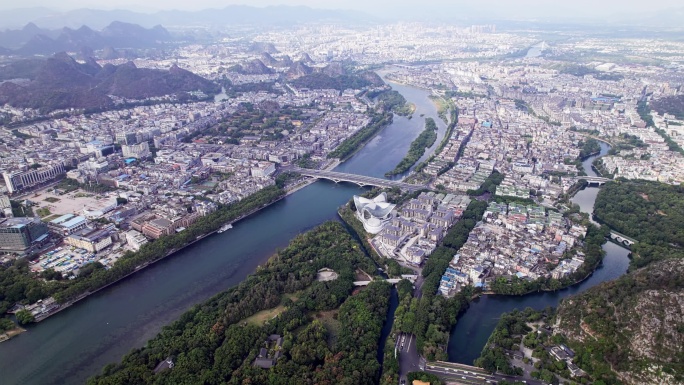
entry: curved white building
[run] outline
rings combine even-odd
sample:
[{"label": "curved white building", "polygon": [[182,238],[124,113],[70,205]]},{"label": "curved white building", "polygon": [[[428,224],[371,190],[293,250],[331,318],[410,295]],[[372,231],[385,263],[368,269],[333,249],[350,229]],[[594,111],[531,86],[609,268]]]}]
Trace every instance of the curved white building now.
[{"label": "curved white building", "polygon": [[387,202],[387,197],[384,192],[372,199],[368,199],[363,197],[357,196],[353,197],[356,209],[358,219],[362,222],[365,230],[372,234],[376,234],[380,232],[386,223],[391,220],[391,213],[396,205]]}]

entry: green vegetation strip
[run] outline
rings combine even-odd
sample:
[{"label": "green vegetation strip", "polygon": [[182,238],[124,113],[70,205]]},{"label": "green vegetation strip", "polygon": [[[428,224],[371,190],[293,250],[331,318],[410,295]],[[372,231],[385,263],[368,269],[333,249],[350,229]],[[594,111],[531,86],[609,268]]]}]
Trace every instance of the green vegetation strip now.
[{"label": "green vegetation strip", "polygon": [[373,114],[371,122],[366,126],[341,143],[336,149],[328,154],[327,158],[338,158],[343,160],[349,157],[360,148],[362,144],[369,140],[387,125],[392,123],[393,117],[392,113],[387,113],[383,114]]},{"label": "green vegetation strip", "polygon": [[425,118],[425,129],[411,144],[408,153],[392,171],[385,173],[387,177],[404,173],[410,169],[423,155],[426,149],[433,145],[437,137],[437,127],[433,118]]},{"label": "green vegetation strip", "polygon": [[391,111],[402,116],[408,116],[414,112],[414,106],[408,104],[404,96],[395,90],[389,90],[378,93],[372,93],[370,92],[366,95],[370,98],[376,98],[377,104],[386,111]]}]

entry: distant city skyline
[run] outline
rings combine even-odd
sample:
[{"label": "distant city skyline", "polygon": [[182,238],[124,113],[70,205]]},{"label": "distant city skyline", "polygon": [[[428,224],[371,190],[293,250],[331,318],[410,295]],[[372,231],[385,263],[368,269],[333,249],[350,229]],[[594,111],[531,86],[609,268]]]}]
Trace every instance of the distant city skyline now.
[{"label": "distant city skyline", "polygon": [[448,18],[453,11],[453,17],[468,16],[503,18],[547,18],[556,20],[570,18],[589,18],[593,19],[605,17],[614,18],[629,17],[641,13],[651,14],[673,8],[683,8],[680,0],[655,0],[647,2],[608,0],[599,2],[587,0],[577,0],[571,3],[545,0],[482,0],[476,3],[463,0],[429,0],[418,3],[405,1],[379,0],[371,2],[360,0],[348,0],[344,2],[329,0],[196,0],[191,2],[176,0],[148,0],[144,2],[128,0],[120,0],[104,3],[98,0],[63,0],[59,4],[45,0],[24,0],[18,8],[15,3],[4,3],[0,8],[5,10],[21,8],[42,7],[63,11],[84,8],[109,10],[116,9],[124,9],[142,12],[153,12],[163,10],[173,10],[196,11],[211,8],[223,8],[230,5],[246,5],[260,7],[280,5],[299,6],[307,6],[312,8],[361,11],[372,15],[394,17],[428,17],[435,14],[441,19]]}]

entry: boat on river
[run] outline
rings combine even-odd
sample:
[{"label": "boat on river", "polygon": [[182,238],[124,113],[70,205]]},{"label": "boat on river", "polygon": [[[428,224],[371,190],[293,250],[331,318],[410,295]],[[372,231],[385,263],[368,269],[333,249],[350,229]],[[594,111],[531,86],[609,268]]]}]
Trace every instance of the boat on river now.
[{"label": "boat on river", "polygon": [[227,224],[223,226],[216,232],[218,233],[222,233],[228,230],[233,228],[232,224]]}]

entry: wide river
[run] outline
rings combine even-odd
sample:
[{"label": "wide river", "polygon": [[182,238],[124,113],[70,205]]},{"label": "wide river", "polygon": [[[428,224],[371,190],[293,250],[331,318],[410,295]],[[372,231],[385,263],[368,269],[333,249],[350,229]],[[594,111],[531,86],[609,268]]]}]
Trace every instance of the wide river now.
[{"label": "wide river", "polygon": [[[448,347],[449,361],[472,365],[474,360],[478,357],[491,333],[494,329],[502,313],[529,307],[536,309],[542,309],[548,306],[556,307],[563,298],[581,292],[605,281],[612,280],[626,273],[629,262],[628,256],[629,250],[609,242],[602,247],[606,252],[602,265],[587,279],[579,284],[557,292],[544,292],[521,296],[497,296],[493,295],[483,296],[473,302],[470,307],[459,319],[452,331]],[[572,198],[572,202],[580,205],[581,211],[591,214],[599,189],[595,187],[589,187],[580,191]],[[592,161],[608,152],[609,146],[601,142],[601,153],[584,161],[583,165],[587,175],[597,176],[591,168]]]},{"label": "wide river", "polygon": [[[95,374],[106,364],[119,361],[130,349],[141,347],[159,332],[162,326],[170,323],[191,307],[237,284],[295,236],[328,220],[336,220],[338,207],[365,190],[353,185],[319,181],[235,224],[233,229],[221,234],[215,234],[179,252],[37,324],[29,326],[27,332],[0,345],[0,385],[14,385],[78,384]],[[392,84],[395,89],[418,107],[412,119],[396,116],[393,123],[387,127],[352,158],[338,167],[337,171],[380,177],[386,172],[393,169],[406,153],[412,140],[424,129],[424,119],[419,118],[420,114],[434,118],[439,128],[439,141],[443,137],[445,126],[438,117],[436,108],[424,90]]]}]

